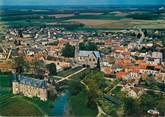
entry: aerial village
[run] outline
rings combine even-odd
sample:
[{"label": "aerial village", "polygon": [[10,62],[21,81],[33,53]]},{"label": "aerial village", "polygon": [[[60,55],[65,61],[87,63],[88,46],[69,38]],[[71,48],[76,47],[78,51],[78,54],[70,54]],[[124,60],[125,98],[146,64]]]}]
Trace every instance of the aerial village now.
[{"label": "aerial village", "polygon": [[[89,32],[85,31],[80,31],[74,32],[68,31],[63,28],[45,27],[37,28],[39,27],[27,27],[25,28],[10,28],[6,33],[5,39],[0,45],[0,66],[1,72],[9,72],[13,73],[12,88],[13,94],[18,94],[22,93],[24,96],[31,97],[37,96],[44,101],[48,100],[48,90],[53,86],[60,86],[59,83],[64,81],[70,79],[70,76],[74,75],[83,71],[83,70],[96,68],[104,74],[104,78],[108,80],[114,80],[119,79],[120,81],[114,88],[117,86],[121,86],[121,91],[125,91],[128,97],[137,98],[141,96],[144,92],[148,91],[152,91],[156,93],[165,94],[162,90],[151,89],[145,86],[148,79],[151,79],[156,82],[161,83],[165,83],[165,51],[164,46],[161,40],[157,39],[158,35],[159,36],[164,34],[156,30],[148,31],[140,29],[139,28],[123,30],[119,32],[101,31],[98,32],[94,31]],[[63,77],[57,75],[60,72],[70,70],[70,69],[74,69],[72,73]]]}]

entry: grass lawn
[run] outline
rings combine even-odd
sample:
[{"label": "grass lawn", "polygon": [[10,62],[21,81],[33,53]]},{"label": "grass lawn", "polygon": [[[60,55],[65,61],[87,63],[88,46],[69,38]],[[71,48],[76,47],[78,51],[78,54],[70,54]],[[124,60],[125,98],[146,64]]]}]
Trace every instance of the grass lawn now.
[{"label": "grass lawn", "polygon": [[72,109],[71,108],[71,113],[76,116],[96,116],[97,114],[97,108],[94,109],[92,108],[87,107],[88,98],[86,93],[85,91],[81,91],[78,95],[74,96],[73,95],[70,99],[70,103],[69,104]]},{"label": "grass lawn", "polygon": [[39,116],[43,115],[43,113],[40,109],[40,108],[36,106],[36,105],[31,102],[24,99],[20,96],[15,96],[17,97],[7,98],[9,99],[5,100],[5,103],[3,103],[1,108],[0,110],[0,114],[3,116],[26,116],[24,115],[29,116]]}]

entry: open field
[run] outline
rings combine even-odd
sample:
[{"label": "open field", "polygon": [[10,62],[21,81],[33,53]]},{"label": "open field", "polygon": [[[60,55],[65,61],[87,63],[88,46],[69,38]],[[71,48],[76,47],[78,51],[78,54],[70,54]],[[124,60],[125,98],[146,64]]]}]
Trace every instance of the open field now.
[{"label": "open field", "polygon": [[111,12],[112,15],[112,13],[116,16],[120,16],[124,17],[128,15],[128,13],[124,12],[117,11],[115,12]]},{"label": "open field", "polygon": [[92,13],[88,12],[90,13],[80,13],[80,15],[102,15],[104,13],[94,13],[90,12]]},{"label": "open field", "polygon": [[135,20],[131,19],[117,20],[95,20],[79,19],[71,19],[73,20],[68,20],[71,21],[81,23],[94,28],[117,28],[122,29],[127,28],[131,28],[135,26],[143,28],[147,28],[152,29],[152,28],[161,29],[165,28],[165,21],[163,20]]},{"label": "open field", "polygon": [[[67,27],[73,27],[72,25],[77,24],[78,23],[85,24],[86,26],[85,27],[90,27],[98,29],[100,28],[109,29],[123,29],[132,27],[137,26],[142,28],[155,29],[164,29],[165,27],[165,13],[161,12],[160,13],[155,11],[141,10],[129,10],[123,11],[119,10],[113,11],[115,10],[109,11],[111,10],[107,11],[106,10],[102,11],[98,10],[100,9],[94,11],[86,9],[75,12],[74,10],[64,11],[57,10],[39,9],[25,10],[27,9],[20,9],[18,10],[4,11],[0,13],[0,19],[3,24],[1,22],[0,26],[0,30],[4,26],[20,27],[21,26],[40,26],[47,25],[47,24],[56,26],[56,25],[60,24],[60,27],[63,27],[63,24],[67,25]],[[75,22],[70,24],[73,24],[71,25],[70,25],[69,22]],[[83,26],[83,28],[80,29],[85,29]],[[68,24],[65,24],[67,22]]]},{"label": "open field", "polygon": [[75,15],[73,14],[56,14],[52,15],[47,15],[51,17],[62,18],[71,17]]}]

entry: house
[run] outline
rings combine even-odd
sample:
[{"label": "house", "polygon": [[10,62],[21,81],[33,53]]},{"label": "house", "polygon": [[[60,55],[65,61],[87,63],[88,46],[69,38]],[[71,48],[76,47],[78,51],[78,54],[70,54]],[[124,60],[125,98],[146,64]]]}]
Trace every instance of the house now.
[{"label": "house", "polygon": [[156,59],[160,59],[161,62],[163,59],[163,54],[160,52],[152,52],[152,58]]},{"label": "house", "polygon": [[106,46],[109,46],[113,44],[112,39],[108,39],[110,40],[106,40],[105,43]]},{"label": "house", "polygon": [[98,60],[102,59],[101,58],[100,52],[96,51],[79,51],[77,55],[76,54],[76,59],[77,63],[81,64],[82,65],[86,65],[92,67],[96,67],[97,65]]},{"label": "house", "polygon": [[0,63],[0,71],[6,72],[7,71],[13,71],[13,67],[12,64],[8,63]]},{"label": "house", "polygon": [[145,91],[141,88],[138,88],[126,85],[123,87],[122,87],[121,91],[122,91],[126,92],[128,97],[131,97],[135,99],[140,97],[144,92]]},{"label": "house", "polygon": [[0,60],[5,60],[7,57],[7,55],[3,53],[0,53]]},{"label": "house", "polygon": [[46,101],[47,99],[47,86],[46,81],[32,78],[31,77],[21,76],[14,76],[14,81],[13,79],[12,86],[13,94],[17,94],[21,93],[25,96],[30,97],[39,97],[41,100]]},{"label": "house", "polygon": [[126,75],[126,73],[122,71],[120,71],[116,73],[116,77],[119,78],[124,78]]},{"label": "house", "polygon": [[69,68],[72,66],[71,62],[72,62],[69,58],[61,57],[54,57],[48,56],[47,59],[44,60],[45,65],[46,64],[51,64],[52,63],[56,64],[57,70],[58,71],[60,71],[64,69]]},{"label": "house", "polygon": [[24,33],[22,34],[23,38],[31,38],[32,36],[32,34],[28,33]]},{"label": "house", "polygon": [[110,75],[112,72],[112,70],[110,66],[105,66],[101,68],[101,71],[106,75]]},{"label": "house", "polygon": [[153,62],[153,64],[161,64],[161,63],[163,60],[163,54],[160,52],[152,52],[152,54],[151,58]]},{"label": "house", "polygon": [[115,50],[117,52],[122,52],[126,51],[126,48],[122,47],[116,47]]},{"label": "house", "polygon": [[53,46],[49,45],[45,48],[47,48],[47,52],[49,56],[56,57],[57,56],[61,56],[61,48],[58,46],[51,45]]}]

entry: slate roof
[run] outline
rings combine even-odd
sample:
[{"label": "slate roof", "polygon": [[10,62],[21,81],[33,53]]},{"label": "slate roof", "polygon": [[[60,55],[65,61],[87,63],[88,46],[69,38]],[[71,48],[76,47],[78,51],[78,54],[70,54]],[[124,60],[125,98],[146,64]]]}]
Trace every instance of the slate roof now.
[{"label": "slate roof", "polygon": [[93,55],[97,58],[100,58],[101,56],[99,51],[79,51],[79,56],[89,56],[93,54],[95,54]]},{"label": "slate roof", "polygon": [[20,76],[16,77],[14,76],[15,81],[16,81],[22,84],[28,85],[39,88],[47,88],[47,85],[45,80],[35,79],[30,77],[24,76]]}]

